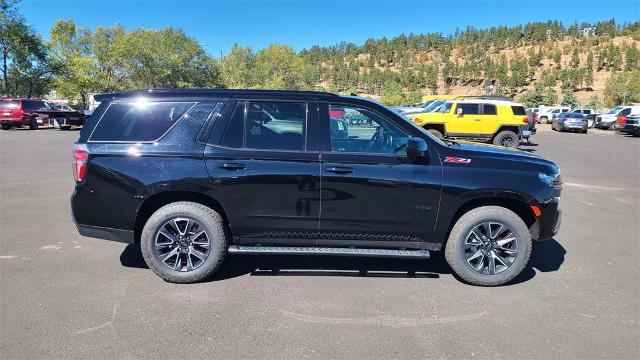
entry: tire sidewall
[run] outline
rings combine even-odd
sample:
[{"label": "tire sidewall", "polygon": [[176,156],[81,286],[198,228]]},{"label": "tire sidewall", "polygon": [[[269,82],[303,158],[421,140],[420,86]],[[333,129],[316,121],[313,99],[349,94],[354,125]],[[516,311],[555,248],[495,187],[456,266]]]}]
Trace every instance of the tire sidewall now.
[{"label": "tire sidewall", "polygon": [[[199,204],[187,202],[180,202],[167,205],[157,210],[147,221],[141,234],[140,241],[141,250],[146,263],[153,271],[166,281],[184,283],[196,282],[204,279],[211,275],[219,266],[226,255],[226,235],[222,225],[223,221],[220,215],[212,210],[208,213],[203,209],[209,209]],[[166,266],[155,256],[155,240],[156,234],[160,227],[168,221],[177,217],[183,217],[193,219],[206,227],[210,241],[210,251],[209,255],[203,264],[195,270],[184,272],[175,271]]]},{"label": "tire sidewall", "polygon": [[[487,206],[474,209],[462,216],[455,225],[448,240],[445,251],[446,258],[456,273],[464,280],[475,285],[490,286],[494,286],[501,285],[515,278],[525,267],[529,260],[532,244],[530,234],[524,222],[514,213],[508,209],[492,206]],[[467,236],[475,226],[483,222],[492,221],[500,222],[506,225],[513,231],[517,238],[518,253],[514,262],[509,268],[499,274],[489,275],[480,274],[470,267],[464,257],[464,244]]]},{"label": "tire sidewall", "polygon": [[508,137],[511,137],[513,141],[513,146],[508,146],[506,147],[513,148],[517,148],[519,144],[519,138],[517,134],[511,131],[501,131],[496,137],[494,141],[494,145],[505,146],[501,144],[503,140]]}]

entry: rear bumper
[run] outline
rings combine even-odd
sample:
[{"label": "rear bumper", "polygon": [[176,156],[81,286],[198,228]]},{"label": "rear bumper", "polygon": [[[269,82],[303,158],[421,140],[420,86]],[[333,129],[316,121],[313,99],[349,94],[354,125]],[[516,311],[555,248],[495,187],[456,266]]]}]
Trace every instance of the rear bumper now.
[{"label": "rear bumper", "polygon": [[133,231],[129,231],[125,230],[83,225],[76,224],[79,233],[84,236],[89,237],[120,242],[127,243],[134,243],[134,235]]},{"label": "rear bumper", "polygon": [[21,118],[1,118],[0,120],[0,124],[4,125],[8,125],[15,126],[22,125],[24,124],[24,120]]},{"label": "rear bumper", "polygon": [[618,126],[618,129],[619,131],[627,133],[632,134],[638,133],[640,125],[633,125],[627,124],[619,128]]}]

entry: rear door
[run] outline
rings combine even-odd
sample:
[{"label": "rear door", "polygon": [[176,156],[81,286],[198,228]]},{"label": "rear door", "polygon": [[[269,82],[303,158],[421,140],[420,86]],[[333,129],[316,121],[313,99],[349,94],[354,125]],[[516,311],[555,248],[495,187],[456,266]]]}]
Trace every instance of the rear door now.
[{"label": "rear door", "polygon": [[223,129],[214,129],[205,150],[205,160],[212,184],[213,197],[220,199],[227,213],[234,238],[243,243],[255,242],[265,244],[287,240],[313,243],[318,230],[320,206],[320,185],[319,154],[317,148],[317,106],[314,102],[296,101],[239,101],[230,103],[233,109]]}]

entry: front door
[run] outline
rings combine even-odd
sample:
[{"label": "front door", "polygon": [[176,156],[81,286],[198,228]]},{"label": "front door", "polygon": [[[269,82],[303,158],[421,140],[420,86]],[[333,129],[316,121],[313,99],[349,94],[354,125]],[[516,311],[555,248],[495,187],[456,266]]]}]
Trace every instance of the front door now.
[{"label": "front door", "polygon": [[[484,115],[481,111],[481,104],[475,103],[458,103],[449,123],[448,135],[453,137],[457,136],[480,137],[492,135],[497,124],[497,117],[495,113],[495,105],[492,109],[493,114],[489,113]],[[457,113],[459,108],[462,112],[461,114]]]},{"label": "front door", "polygon": [[320,192],[319,155],[317,149],[317,133],[309,125],[311,118],[315,124],[317,109],[310,109],[307,102],[238,101],[218,144],[207,146],[205,152],[206,166],[211,178],[213,196],[223,202],[222,206],[226,209],[234,239],[252,239],[257,243],[265,244],[277,239],[314,239],[319,227]]},{"label": "front door", "polygon": [[439,203],[442,172],[438,156],[434,149],[427,164],[407,163],[404,146],[410,134],[392,120],[369,108],[336,103],[325,105],[328,109],[321,110],[321,123],[327,131],[321,131],[321,175],[321,198],[320,235],[330,240],[341,241],[361,241],[374,245],[383,245],[411,247],[411,243],[427,241],[434,228]]}]

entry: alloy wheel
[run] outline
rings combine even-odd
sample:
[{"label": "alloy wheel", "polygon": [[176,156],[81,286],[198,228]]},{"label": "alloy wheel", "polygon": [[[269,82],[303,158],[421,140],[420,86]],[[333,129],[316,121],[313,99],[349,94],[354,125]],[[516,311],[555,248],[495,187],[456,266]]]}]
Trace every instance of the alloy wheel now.
[{"label": "alloy wheel", "polygon": [[475,226],[469,233],[466,238],[464,245],[464,257],[468,265],[476,272],[487,275],[492,275],[500,273],[508,269],[515,262],[518,252],[518,241],[514,232],[507,226],[498,222],[484,222]]},{"label": "alloy wheel", "polygon": [[208,231],[203,225],[193,219],[182,217],[176,217],[166,222],[160,227],[156,233],[154,244],[155,254],[156,258],[167,267],[175,271],[185,272],[192,271],[200,267],[207,259],[210,253],[210,240]]}]

